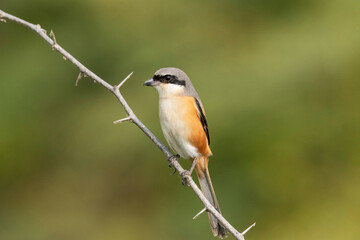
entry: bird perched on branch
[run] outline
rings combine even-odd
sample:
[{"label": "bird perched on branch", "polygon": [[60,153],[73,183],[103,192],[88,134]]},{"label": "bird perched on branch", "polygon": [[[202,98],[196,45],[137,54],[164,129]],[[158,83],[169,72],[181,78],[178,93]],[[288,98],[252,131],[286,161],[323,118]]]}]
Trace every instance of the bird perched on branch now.
[{"label": "bird perched on branch", "polygon": [[[146,81],[144,85],[153,87],[158,91],[159,97],[159,115],[161,127],[166,140],[174,152],[178,154],[183,158],[192,160],[192,165],[187,174],[191,174],[194,168],[197,174],[202,191],[205,196],[214,207],[221,213],[210,178],[208,167],[209,158],[212,154],[209,146],[210,142],[209,132],[207,122],[203,105],[195,89],[186,73],[178,68],[162,68],[155,72],[153,78]],[[214,236],[222,238],[227,236],[226,230],[216,218],[212,214],[208,213],[211,228]]]}]

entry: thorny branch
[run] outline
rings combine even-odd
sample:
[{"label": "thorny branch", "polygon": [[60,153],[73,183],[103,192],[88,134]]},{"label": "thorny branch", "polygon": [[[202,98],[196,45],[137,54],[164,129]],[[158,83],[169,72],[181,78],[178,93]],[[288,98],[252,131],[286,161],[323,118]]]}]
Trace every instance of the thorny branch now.
[{"label": "thorny branch", "polygon": [[241,233],[236,230],[211,204],[202,193],[190,175],[184,173],[186,172],[178,162],[178,156],[172,154],[167,146],[164,145],[136,116],[120,92],[121,87],[130,77],[132,74],[131,72],[120,84],[113,86],[108,83],[87,68],[57,43],[54,32],[51,29],[50,36],[48,36],[46,30],[42,29],[39,24],[35,25],[17,17],[9,14],[0,10],[0,22],[6,22],[6,19],[13,21],[31,29],[40,35],[47,43],[51,45],[52,49],[57,51],[63,55],[64,60],[70,60],[80,71],[76,81],[76,86],[82,77],[89,77],[100,84],[114,94],[125,110],[127,117],[120,120],[115,121],[114,124],[129,121],[133,123],[143,131],[155,144],[164,154],[167,158],[170,166],[177,170],[184,179],[183,179],[193,190],[205,206],[205,208],[198,213],[194,218],[194,219],[204,212],[211,212],[235,238],[240,240],[244,240],[243,235],[253,227],[255,223]]}]

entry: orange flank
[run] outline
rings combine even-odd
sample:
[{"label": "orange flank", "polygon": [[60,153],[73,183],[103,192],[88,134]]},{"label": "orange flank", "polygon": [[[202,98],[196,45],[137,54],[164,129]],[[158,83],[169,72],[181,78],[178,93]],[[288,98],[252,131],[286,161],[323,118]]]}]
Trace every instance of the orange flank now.
[{"label": "orange flank", "polygon": [[186,125],[191,129],[189,137],[189,141],[193,146],[197,148],[199,153],[204,156],[207,157],[211,155],[211,151],[209,146],[205,132],[200,121],[196,107],[195,99],[192,97],[181,97],[184,105],[182,108],[188,110],[186,111],[184,120],[187,124]]},{"label": "orange flank", "polygon": [[187,111],[183,120],[186,124],[191,130],[189,133],[189,141],[192,145],[198,149],[198,151],[202,156],[198,157],[197,162],[195,169],[197,173],[200,178],[204,178],[207,170],[208,164],[208,157],[212,154],[210,149],[206,135],[202,125],[200,121],[196,107],[195,99],[192,97],[182,97],[182,101],[184,105],[183,108],[187,110]]}]

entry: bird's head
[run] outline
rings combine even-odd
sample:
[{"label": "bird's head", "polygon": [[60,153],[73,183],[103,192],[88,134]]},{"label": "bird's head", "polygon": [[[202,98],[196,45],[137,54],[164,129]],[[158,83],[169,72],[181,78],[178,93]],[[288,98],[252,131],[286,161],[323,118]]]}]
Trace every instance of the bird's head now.
[{"label": "bird's head", "polygon": [[158,92],[160,97],[175,96],[185,95],[186,89],[191,85],[192,88],[191,82],[189,78],[186,73],[181,70],[177,68],[167,67],[169,68],[162,68],[155,72],[153,78],[148,80],[144,82],[144,85],[147,86],[155,87]]}]

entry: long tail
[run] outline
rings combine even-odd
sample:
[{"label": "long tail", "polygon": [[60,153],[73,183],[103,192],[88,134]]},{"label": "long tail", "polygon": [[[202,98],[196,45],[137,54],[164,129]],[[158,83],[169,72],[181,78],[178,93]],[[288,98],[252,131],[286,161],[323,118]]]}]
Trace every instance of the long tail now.
[{"label": "long tail", "polygon": [[[216,197],[211,181],[208,169],[208,157],[205,157],[201,156],[203,157],[198,157],[195,169],[198,177],[202,192],[209,201],[218,211],[221,215],[221,213]],[[219,236],[217,237],[222,238],[227,237],[227,232],[226,230],[216,218],[212,214],[208,213],[209,220],[212,232],[214,236]]]}]

